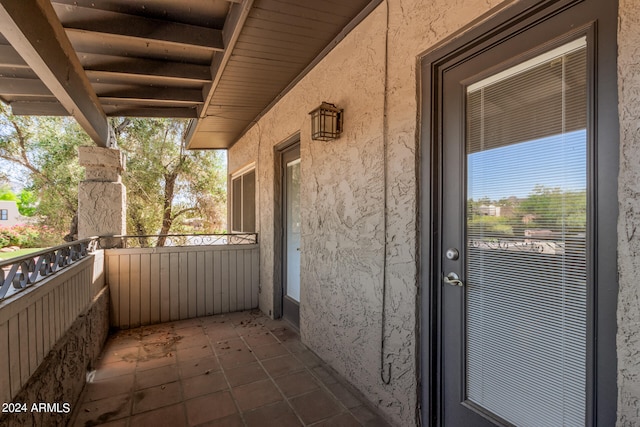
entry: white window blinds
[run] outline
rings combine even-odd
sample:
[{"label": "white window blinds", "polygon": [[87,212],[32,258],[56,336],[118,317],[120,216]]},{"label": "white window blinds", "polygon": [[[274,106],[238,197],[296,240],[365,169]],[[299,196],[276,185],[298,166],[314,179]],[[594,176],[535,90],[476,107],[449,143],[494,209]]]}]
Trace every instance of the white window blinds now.
[{"label": "white window blinds", "polygon": [[466,390],[468,399],[516,426],[584,426],[586,406],[586,311],[587,161],[587,90],[586,41],[580,39],[468,87],[466,142],[467,163],[466,338]]}]

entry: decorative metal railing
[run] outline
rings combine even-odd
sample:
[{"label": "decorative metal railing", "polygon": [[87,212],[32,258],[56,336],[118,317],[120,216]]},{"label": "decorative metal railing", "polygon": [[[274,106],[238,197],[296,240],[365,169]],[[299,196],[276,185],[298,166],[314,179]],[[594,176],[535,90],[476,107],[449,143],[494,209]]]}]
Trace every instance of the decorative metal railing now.
[{"label": "decorative metal railing", "polygon": [[577,251],[584,251],[586,243],[584,237],[573,237],[555,240],[555,239],[528,238],[522,239],[495,239],[491,240],[469,239],[469,248],[474,249],[495,250],[517,252],[534,253],[560,255]]},{"label": "decorative metal railing", "polygon": [[33,285],[84,258],[99,247],[99,238],[94,237],[72,242],[25,255],[0,262],[0,300],[4,299]]},{"label": "decorative metal railing", "polygon": [[121,243],[119,246],[123,248],[141,248],[160,247],[167,246],[171,247],[194,246],[219,245],[254,244],[258,244],[258,235],[255,233],[239,233],[235,234],[176,234],[154,235],[124,235],[110,237],[115,240],[120,239]]},{"label": "decorative metal railing", "polygon": [[94,237],[65,244],[0,262],[0,301],[31,286],[82,259],[97,249],[103,249],[112,247],[129,248],[143,248],[167,246],[173,247],[217,245],[227,245],[258,244],[258,236],[254,233],[247,233],[243,234],[177,234],[155,235],[122,235]]}]

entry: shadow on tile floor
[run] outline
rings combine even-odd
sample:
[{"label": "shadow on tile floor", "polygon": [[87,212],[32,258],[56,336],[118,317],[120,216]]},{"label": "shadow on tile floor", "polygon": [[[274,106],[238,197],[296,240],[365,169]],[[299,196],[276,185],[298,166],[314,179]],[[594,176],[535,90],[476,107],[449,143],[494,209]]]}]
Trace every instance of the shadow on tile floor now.
[{"label": "shadow on tile floor", "polygon": [[110,337],[91,381],[87,383],[75,408],[70,426],[135,427],[193,426],[258,427],[312,426],[316,427],[389,426],[368,408],[351,388],[300,342],[298,334],[284,322],[271,320],[257,310],[234,313],[161,324],[118,332]]}]

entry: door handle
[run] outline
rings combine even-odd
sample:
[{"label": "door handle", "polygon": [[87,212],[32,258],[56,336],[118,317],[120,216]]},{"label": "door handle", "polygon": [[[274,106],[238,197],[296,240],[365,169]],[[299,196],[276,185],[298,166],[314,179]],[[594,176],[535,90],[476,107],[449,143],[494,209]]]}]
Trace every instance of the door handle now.
[{"label": "door handle", "polygon": [[453,272],[450,272],[443,278],[444,282],[448,284],[453,286],[464,287],[464,283],[462,282],[457,274]]}]

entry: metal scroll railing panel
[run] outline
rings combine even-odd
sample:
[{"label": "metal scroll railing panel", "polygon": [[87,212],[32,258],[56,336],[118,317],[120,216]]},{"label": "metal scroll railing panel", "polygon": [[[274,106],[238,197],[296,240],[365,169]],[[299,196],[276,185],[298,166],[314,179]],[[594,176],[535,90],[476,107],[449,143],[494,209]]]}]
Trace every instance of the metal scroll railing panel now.
[{"label": "metal scroll railing panel", "polygon": [[99,247],[99,238],[94,237],[64,244],[0,262],[0,301],[35,284],[84,258]]},{"label": "metal scroll railing panel", "polygon": [[121,241],[120,247],[126,248],[174,247],[191,246],[225,245],[248,244],[258,244],[258,235],[255,233],[235,233],[233,234],[175,234],[153,235],[131,235],[113,236],[112,239]]}]

